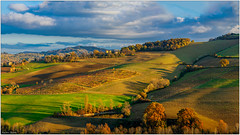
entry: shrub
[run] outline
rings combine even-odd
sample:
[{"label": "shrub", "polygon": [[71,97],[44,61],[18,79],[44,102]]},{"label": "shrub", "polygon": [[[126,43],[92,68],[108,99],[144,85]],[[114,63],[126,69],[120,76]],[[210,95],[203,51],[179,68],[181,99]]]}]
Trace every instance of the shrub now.
[{"label": "shrub", "polygon": [[9,85],[1,87],[2,89],[1,90],[1,94],[11,94],[19,88],[19,84],[18,86],[15,82],[13,82]]},{"label": "shrub", "polygon": [[164,88],[170,85],[170,81],[167,79],[162,78],[158,79],[155,79],[150,82],[153,84],[155,90],[156,89]]},{"label": "shrub", "polygon": [[166,125],[166,116],[165,109],[162,104],[156,102],[152,102],[146,109],[144,113],[143,119],[143,123],[144,122],[146,126],[154,128],[157,127],[165,127]]},{"label": "shrub", "polygon": [[130,102],[125,102],[121,110],[122,113],[126,116],[130,116],[131,112],[131,107],[129,103]]},{"label": "shrub", "polygon": [[219,63],[221,64],[221,67],[227,67],[225,66],[229,65],[229,61],[226,59],[221,59]]},{"label": "shrub", "polygon": [[147,95],[146,93],[142,92],[139,94],[143,97],[142,98],[146,99]]},{"label": "shrub", "polygon": [[224,134],[228,133],[228,127],[227,123],[226,123],[222,120],[220,120],[219,123],[218,128],[217,126],[218,133],[223,134]]},{"label": "shrub", "polygon": [[17,133],[23,133],[24,131],[24,129],[23,124],[19,123],[14,123],[12,126],[11,130]]},{"label": "shrub", "polygon": [[138,134],[142,134],[142,127],[138,126],[137,128],[136,126],[136,132],[134,133]]},{"label": "shrub", "polygon": [[5,120],[1,119],[1,131],[2,133],[7,132],[11,131],[10,130],[10,123],[7,121],[3,121]]},{"label": "shrub", "polygon": [[61,115],[64,116],[74,116],[74,113],[71,108],[69,103],[64,103],[62,107],[61,109],[60,107],[61,113]]},{"label": "shrub", "polygon": [[106,122],[104,126],[101,124],[100,126],[99,124],[96,130],[96,133],[101,134],[111,134],[111,130]]},{"label": "shrub", "polygon": [[87,123],[86,126],[85,130],[85,134],[94,134],[96,129],[96,126],[91,124],[92,123]]},{"label": "shrub", "polygon": [[196,129],[194,128],[202,129],[202,123],[196,115],[195,111],[193,109],[189,108],[184,108],[186,109],[181,109],[177,114],[178,117],[177,122],[178,127],[182,129],[183,130],[188,130],[192,128]]},{"label": "shrub", "polygon": [[110,103],[109,108],[111,110],[113,110],[114,103],[113,103],[112,99],[110,99]]}]

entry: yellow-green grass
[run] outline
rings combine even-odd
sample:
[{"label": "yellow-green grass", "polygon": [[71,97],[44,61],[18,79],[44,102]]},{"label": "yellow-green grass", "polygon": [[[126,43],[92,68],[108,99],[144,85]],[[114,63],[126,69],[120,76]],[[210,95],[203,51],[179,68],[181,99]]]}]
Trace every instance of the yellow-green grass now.
[{"label": "yellow-green grass", "polygon": [[90,103],[97,106],[99,105],[99,101],[102,100],[103,104],[109,107],[110,101],[112,98],[114,105],[118,105],[120,102],[121,104],[126,101],[130,101],[132,97],[126,96],[119,96],[103,94],[96,94],[80,93],[78,94],[69,94],[47,95],[2,95],[1,98],[1,117],[5,120],[7,120],[12,124],[16,122],[20,122],[24,124],[29,124],[40,120],[46,117],[51,115],[56,111],[60,111],[60,107],[64,104],[63,103],[69,102],[70,103],[73,110],[77,110],[77,108],[79,108],[84,105],[85,96],[88,95],[89,100],[89,104]]},{"label": "yellow-green grass", "polygon": [[[8,84],[12,82],[14,82],[21,85],[24,84],[36,84],[36,82],[41,83],[39,82],[43,81],[45,82],[50,80],[51,79],[57,80],[57,79],[69,77],[85,73],[90,72],[93,70],[105,68],[110,66],[112,64],[98,64],[83,62],[79,62],[75,63],[46,63],[39,63],[40,64],[40,65],[43,64],[46,66],[42,67],[33,68],[33,70],[21,71],[14,73],[5,73],[1,81],[3,83]],[[33,65],[38,64],[38,63],[31,63],[27,64],[29,65]],[[8,76],[7,78],[4,76]]]},{"label": "yellow-green grass", "polygon": [[40,70],[53,66],[61,64],[62,63],[29,63],[23,66],[19,66],[16,68],[21,68],[21,67],[24,69],[16,72],[10,73],[5,73],[1,74],[1,79],[7,79],[16,77],[32,72]]},{"label": "yellow-green grass", "polygon": [[[217,58],[212,56],[207,56],[209,57],[205,57],[201,59],[197,62],[196,61],[195,65],[200,65],[206,67],[221,67],[220,61],[222,60],[220,59],[223,59],[224,58]],[[239,59],[235,58],[225,58],[224,59],[227,59],[229,61],[229,65],[227,65],[227,67],[238,66],[239,66]]]},{"label": "yellow-green grass", "polygon": [[[88,89],[87,92],[96,93],[103,93],[120,94],[124,94],[133,95],[137,94],[145,88],[149,83],[152,79],[164,77],[164,78],[173,79],[175,75],[176,76],[180,76],[179,75],[181,71],[184,67],[177,64],[178,61],[179,63],[179,59],[174,55],[170,53],[168,53],[162,52],[164,53],[158,52],[162,55],[154,59],[147,61],[125,64],[119,65],[115,67],[120,69],[132,71],[135,71],[140,74],[130,78],[115,81],[111,82],[99,87]],[[144,57],[144,55],[141,56]]]},{"label": "yellow-green grass", "polygon": [[186,62],[187,64],[191,64],[196,60],[204,56],[209,55],[214,55],[214,53],[216,53],[220,51],[233,46],[239,43],[239,40],[215,40],[217,41],[207,42],[198,42],[192,43],[188,46],[181,48],[173,52],[180,60]]},{"label": "yellow-green grass", "polygon": [[232,130],[237,122],[238,124],[239,108],[239,98],[238,75],[235,75],[238,70],[238,67],[232,67],[230,68],[211,68],[197,71],[188,73],[182,78],[178,81],[173,83],[171,86],[161,90],[150,93],[149,96],[153,101],[158,101],[164,105],[166,112],[168,118],[177,118],[177,113],[180,109],[188,107],[192,108],[198,113],[199,117],[203,122],[205,129],[210,129],[213,131],[217,126],[220,119],[224,120],[229,125]]},{"label": "yellow-green grass", "polygon": [[238,87],[239,85],[239,79],[215,79],[211,80],[203,84],[196,87],[197,88],[223,88],[234,87]]},{"label": "yellow-green grass", "polygon": [[239,44],[238,44],[234,46],[233,46],[222,51],[216,54],[220,57],[239,57]]}]

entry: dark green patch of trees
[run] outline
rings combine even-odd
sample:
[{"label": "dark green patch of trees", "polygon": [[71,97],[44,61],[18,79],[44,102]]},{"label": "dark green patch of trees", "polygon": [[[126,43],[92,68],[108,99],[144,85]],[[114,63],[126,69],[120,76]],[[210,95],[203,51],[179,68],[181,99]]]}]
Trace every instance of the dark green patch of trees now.
[{"label": "dark green patch of trees", "polygon": [[[189,45],[191,42],[189,38],[175,38],[177,39],[172,39],[160,41],[151,42],[147,42],[141,45],[142,44],[130,45],[131,46],[121,48],[121,52],[127,55],[134,55],[134,52],[141,51],[172,51],[185,46]],[[194,42],[193,40],[192,42]]]},{"label": "dark green patch of trees", "polygon": [[209,39],[209,41],[222,40],[228,40],[239,39],[239,34],[231,33],[229,33],[215,38],[213,39],[214,38]]}]

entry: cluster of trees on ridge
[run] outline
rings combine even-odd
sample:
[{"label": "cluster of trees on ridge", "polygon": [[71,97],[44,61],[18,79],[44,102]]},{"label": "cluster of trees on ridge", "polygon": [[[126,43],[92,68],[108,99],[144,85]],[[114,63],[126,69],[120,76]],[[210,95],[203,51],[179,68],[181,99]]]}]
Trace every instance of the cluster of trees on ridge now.
[{"label": "cluster of trees on ridge", "polygon": [[190,41],[190,39],[188,38],[175,38],[177,39],[172,39],[160,41],[151,42],[147,42],[143,44],[129,45],[131,46],[121,48],[121,50],[106,50],[105,52],[96,50],[89,54],[83,54],[79,56],[74,52],[68,53],[63,56],[57,55],[49,55],[44,57],[44,61],[48,63],[51,62],[73,62],[77,61],[82,58],[113,58],[125,56],[130,56],[135,55],[135,52],[142,51],[170,51],[175,50],[182,47],[189,45],[189,43],[194,42],[194,40]]},{"label": "cluster of trees on ridge", "polygon": [[143,44],[129,45],[131,46],[121,48],[121,52],[125,53],[127,55],[131,55],[135,53],[133,52],[142,51],[172,51],[177,49],[188,45],[192,42],[194,42],[194,40],[191,41],[189,38],[177,38],[173,39],[166,40],[151,42],[147,42]]},{"label": "cluster of trees on ridge", "polygon": [[222,40],[228,40],[239,39],[239,34],[233,33],[229,33],[218,37],[209,39],[209,41]]}]

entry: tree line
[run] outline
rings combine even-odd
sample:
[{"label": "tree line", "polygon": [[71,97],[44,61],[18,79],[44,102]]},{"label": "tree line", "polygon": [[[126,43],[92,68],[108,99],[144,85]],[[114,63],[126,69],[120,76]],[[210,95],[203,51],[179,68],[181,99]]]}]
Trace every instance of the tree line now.
[{"label": "tree line", "polygon": [[134,55],[135,52],[142,51],[172,51],[177,49],[188,45],[192,42],[194,42],[194,40],[191,41],[189,38],[174,38],[176,39],[171,39],[159,41],[151,42],[147,42],[143,44],[129,45],[131,46],[121,48],[121,52],[122,52],[127,55]]},{"label": "tree line", "polygon": [[239,39],[239,34],[233,33],[229,33],[221,36],[217,36],[219,37],[209,39],[209,41],[222,40],[228,40]]},{"label": "tree line", "polygon": [[96,50],[88,54],[85,54],[77,55],[75,52],[67,53],[63,56],[57,55],[49,55],[44,57],[44,62],[48,63],[61,62],[74,62],[84,58],[113,58],[125,56],[131,56],[135,55],[136,52],[143,51],[172,51],[177,49],[188,45],[192,42],[194,42],[194,40],[190,41],[190,39],[188,38],[175,38],[177,39],[172,39],[160,41],[151,42],[147,42],[143,44],[129,45],[131,46],[121,48],[121,50],[106,50],[105,52]]}]

